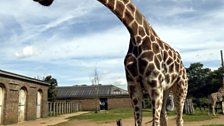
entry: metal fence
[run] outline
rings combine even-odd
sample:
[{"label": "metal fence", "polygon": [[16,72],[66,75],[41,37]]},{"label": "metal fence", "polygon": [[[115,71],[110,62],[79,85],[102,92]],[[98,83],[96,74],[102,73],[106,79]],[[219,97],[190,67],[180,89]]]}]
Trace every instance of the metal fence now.
[{"label": "metal fence", "polygon": [[78,103],[72,102],[48,102],[48,110],[49,114],[47,115],[51,116],[55,116],[64,114],[76,112],[80,110],[80,105]]}]

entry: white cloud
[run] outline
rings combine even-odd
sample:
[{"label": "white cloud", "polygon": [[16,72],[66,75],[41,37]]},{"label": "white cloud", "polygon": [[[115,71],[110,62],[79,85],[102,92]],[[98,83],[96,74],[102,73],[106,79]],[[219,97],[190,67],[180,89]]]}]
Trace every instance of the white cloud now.
[{"label": "white cloud", "polygon": [[15,53],[16,57],[19,58],[25,58],[30,57],[34,55],[33,47],[31,46],[27,46],[23,48],[22,51],[18,52]]},{"label": "white cloud", "polygon": [[167,13],[161,13],[160,12],[161,16],[168,17],[173,17],[181,14],[192,13],[196,11],[191,7],[176,7],[171,9],[170,9],[165,12]]},{"label": "white cloud", "polygon": [[[37,55],[32,59],[38,61],[43,61],[44,59],[51,60],[58,60],[68,58],[77,59],[82,58],[86,58],[108,56],[106,57],[116,56],[125,55],[128,48],[129,42],[129,36],[127,31],[123,27],[123,30],[120,26],[106,31],[96,32],[87,36],[85,35],[79,37],[75,37],[70,39],[62,38],[55,36],[45,40],[41,40],[35,41],[32,43],[38,51],[38,55]],[[43,44],[38,41],[45,41],[44,44]]]},{"label": "white cloud", "polygon": [[[224,49],[223,39],[224,25],[224,24],[219,21],[223,20],[224,19],[216,18],[210,14],[208,14],[208,19],[203,20],[205,21],[200,20],[196,20],[193,22],[186,22],[181,25],[179,24],[175,25],[156,25],[155,27],[157,32],[161,38],[163,40],[172,46],[172,47],[180,52],[182,56],[183,61],[186,62],[190,63],[197,62],[203,62],[201,63],[207,62],[216,61],[220,60],[219,55],[219,51],[223,49]],[[215,22],[220,22],[217,24]],[[217,14],[212,14],[215,15]]]}]

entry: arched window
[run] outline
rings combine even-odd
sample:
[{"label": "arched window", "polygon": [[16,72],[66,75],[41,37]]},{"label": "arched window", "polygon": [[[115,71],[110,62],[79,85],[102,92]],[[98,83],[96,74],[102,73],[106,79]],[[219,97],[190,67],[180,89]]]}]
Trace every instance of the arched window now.
[{"label": "arched window", "polygon": [[4,113],[3,114],[4,110],[5,96],[5,88],[3,84],[0,84],[0,123],[1,125],[3,121],[3,117]]},{"label": "arched window", "polygon": [[41,110],[42,106],[42,92],[43,91],[39,90],[37,92],[37,99],[36,104],[37,102],[36,106],[37,110],[36,113],[36,118],[41,118],[41,114],[42,108]]},{"label": "arched window", "polygon": [[26,116],[24,115],[26,115],[26,111],[27,97],[27,92],[26,88],[21,88],[19,92],[19,97],[18,112],[18,122],[26,121],[25,120]]}]

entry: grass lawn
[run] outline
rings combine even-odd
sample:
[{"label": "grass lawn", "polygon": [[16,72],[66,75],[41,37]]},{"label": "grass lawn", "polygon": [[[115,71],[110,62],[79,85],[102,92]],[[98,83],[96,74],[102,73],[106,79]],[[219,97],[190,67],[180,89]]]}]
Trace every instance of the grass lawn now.
[{"label": "grass lawn", "polygon": [[184,115],[183,118],[185,122],[198,121],[210,120],[216,118],[216,117],[206,115],[202,114],[203,115],[197,114],[193,115]]},{"label": "grass lawn", "polygon": [[[70,117],[69,119],[74,119],[85,120],[102,121],[107,121],[105,122],[113,120],[129,118],[133,117],[133,112],[131,108],[126,108],[128,109],[116,109],[105,111],[101,111],[97,113],[93,112],[92,112],[85,114],[84,114],[77,116]],[[144,110],[143,112],[143,116],[149,116],[151,115],[151,111],[149,110]]]},{"label": "grass lawn", "polygon": [[184,121],[188,122],[193,121],[199,121],[210,120],[218,117],[210,116],[209,116],[207,112],[209,112],[207,110],[203,111],[201,111],[198,109],[196,109],[194,114],[192,115],[185,115],[183,116],[184,120]]},{"label": "grass lawn", "polygon": [[[71,120],[75,119],[80,120],[89,120],[93,121],[108,122],[120,119],[133,118],[133,113],[132,108],[127,108],[125,109],[116,109],[105,111],[101,111],[97,113],[93,112],[91,112],[84,114],[76,116],[70,117],[67,119]],[[203,112],[203,111],[196,110],[194,115],[184,115],[184,117],[183,117],[186,122],[193,121],[197,121],[210,120],[215,118],[217,117],[209,116],[208,116],[206,111]],[[150,116],[152,115],[152,111],[149,109],[144,109],[143,112],[143,116],[145,117]],[[168,116],[174,116],[176,115],[175,112],[170,112],[169,111]],[[224,126],[224,124],[220,125],[203,125],[206,126]],[[61,125],[56,125],[59,126]]]},{"label": "grass lawn", "polygon": [[212,124],[210,125],[201,125],[204,126],[224,126],[224,124]]}]

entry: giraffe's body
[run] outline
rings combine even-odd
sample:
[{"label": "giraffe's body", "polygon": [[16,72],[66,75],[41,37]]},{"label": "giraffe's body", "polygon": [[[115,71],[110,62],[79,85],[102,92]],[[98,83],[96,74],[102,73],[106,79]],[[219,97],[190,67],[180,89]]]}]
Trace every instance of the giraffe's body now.
[{"label": "giraffe's body", "polygon": [[[149,94],[152,101],[153,111],[153,126],[167,126],[166,117],[166,111],[165,102],[170,90],[172,90],[174,97],[175,106],[177,111],[177,126],[183,126],[182,114],[183,110],[184,103],[187,93],[187,88],[188,88],[186,71],[182,63],[181,58],[178,52],[177,52],[167,44],[162,41],[157,35],[153,29],[149,24],[144,17],[132,2],[131,0],[97,0],[110,9],[123,23],[127,28],[130,34],[130,42],[128,51],[124,61],[125,68],[128,85],[128,89],[134,110],[135,126],[142,126],[142,107],[143,91],[147,91]],[[45,1],[52,1],[50,0],[38,0],[43,3]]]}]

